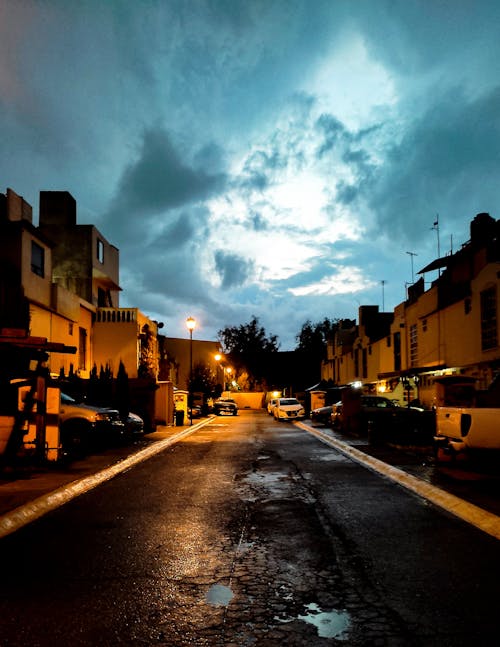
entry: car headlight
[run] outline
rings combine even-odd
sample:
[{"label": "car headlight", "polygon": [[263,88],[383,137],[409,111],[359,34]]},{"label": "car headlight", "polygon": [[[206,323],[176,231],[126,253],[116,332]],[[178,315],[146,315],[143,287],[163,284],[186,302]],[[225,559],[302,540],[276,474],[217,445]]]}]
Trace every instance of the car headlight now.
[{"label": "car headlight", "polygon": [[110,421],[114,418],[113,417],[112,415],[106,412],[97,412],[95,416],[96,421]]}]

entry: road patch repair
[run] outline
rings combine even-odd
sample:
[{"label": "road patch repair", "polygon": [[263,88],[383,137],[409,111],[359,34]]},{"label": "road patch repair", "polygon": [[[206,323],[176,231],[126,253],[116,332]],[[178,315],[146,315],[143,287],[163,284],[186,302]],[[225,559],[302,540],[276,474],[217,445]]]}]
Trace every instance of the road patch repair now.
[{"label": "road patch repair", "polygon": [[211,418],[185,428],[162,440],[158,440],[148,447],[129,456],[115,464],[96,473],[71,482],[14,509],[0,516],[0,538],[10,534],[77,497],[91,490],[137,464],[142,462],[161,452],[166,448],[188,436],[210,422]]},{"label": "road patch repair", "polygon": [[500,517],[462,499],[416,477],[407,473],[400,469],[385,463],[319,430],[300,422],[293,423],[351,459],[373,471],[386,477],[434,504],[495,538],[500,540]]}]

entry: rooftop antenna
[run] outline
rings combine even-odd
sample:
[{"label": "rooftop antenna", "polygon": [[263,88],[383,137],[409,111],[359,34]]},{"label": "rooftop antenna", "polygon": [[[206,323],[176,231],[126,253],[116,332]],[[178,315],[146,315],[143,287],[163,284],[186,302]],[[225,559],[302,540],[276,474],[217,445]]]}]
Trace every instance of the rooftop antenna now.
[{"label": "rooftop antenna", "polygon": [[[439,214],[436,214],[436,219],[433,224],[433,226],[430,230],[435,230],[437,234],[437,258],[439,259],[441,255],[440,250],[440,245],[439,224]],[[441,272],[440,268],[439,267],[438,274],[440,277]]]},{"label": "rooftop antenna", "polygon": [[385,310],[384,290],[384,285],[385,287],[386,280],[381,280],[382,290],[382,312],[386,311]]},{"label": "rooftop antenna", "polygon": [[416,253],[407,251],[406,253],[411,256],[411,269],[412,281],[412,285],[414,282],[414,262],[413,257],[419,254]]}]

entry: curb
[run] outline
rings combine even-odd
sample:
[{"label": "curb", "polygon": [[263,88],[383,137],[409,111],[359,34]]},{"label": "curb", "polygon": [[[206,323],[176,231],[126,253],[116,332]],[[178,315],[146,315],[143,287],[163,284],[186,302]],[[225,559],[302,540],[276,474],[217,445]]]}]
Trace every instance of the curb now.
[{"label": "curb", "polygon": [[296,425],[315,436],[323,442],[362,465],[375,472],[383,475],[424,499],[431,502],[440,508],[463,520],[495,538],[500,540],[500,517],[462,499],[399,469],[389,465],[350,446],[302,423],[297,421]]},{"label": "curb", "polygon": [[41,496],[8,512],[0,517],[0,539],[18,530],[24,526],[65,504],[78,496],[91,490],[137,464],[148,459],[191,434],[210,422],[212,418],[208,418],[181,430],[165,439],[156,441],[152,445],[133,454],[115,464],[96,473],[79,479]]}]

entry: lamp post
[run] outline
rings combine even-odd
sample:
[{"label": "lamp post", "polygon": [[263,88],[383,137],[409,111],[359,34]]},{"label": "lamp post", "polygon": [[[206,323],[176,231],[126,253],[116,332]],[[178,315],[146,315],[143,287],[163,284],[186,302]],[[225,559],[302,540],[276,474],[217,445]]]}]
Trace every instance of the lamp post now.
[{"label": "lamp post", "polygon": [[[228,386],[227,390],[230,390],[231,377],[232,369],[231,367],[227,367],[223,370],[227,373]],[[226,383],[224,380],[224,387],[226,387]],[[226,388],[225,389],[226,391]]]},{"label": "lamp post", "polygon": [[[216,379],[217,384],[218,382],[218,374],[219,368],[222,368],[222,372],[224,373],[224,369],[221,367],[220,362],[222,358],[222,354],[218,353],[214,355],[214,358],[217,364]],[[222,382],[224,382],[224,376],[223,374]],[[223,390],[224,384],[221,385],[221,386]]]},{"label": "lamp post", "polygon": [[196,320],[192,317],[187,317],[186,324],[190,334],[190,367],[188,389],[188,394],[190,409],[190,425],[192,425],[192,395],[191,388],[192,390],[193,367],[193,331],[196,325]]}]

